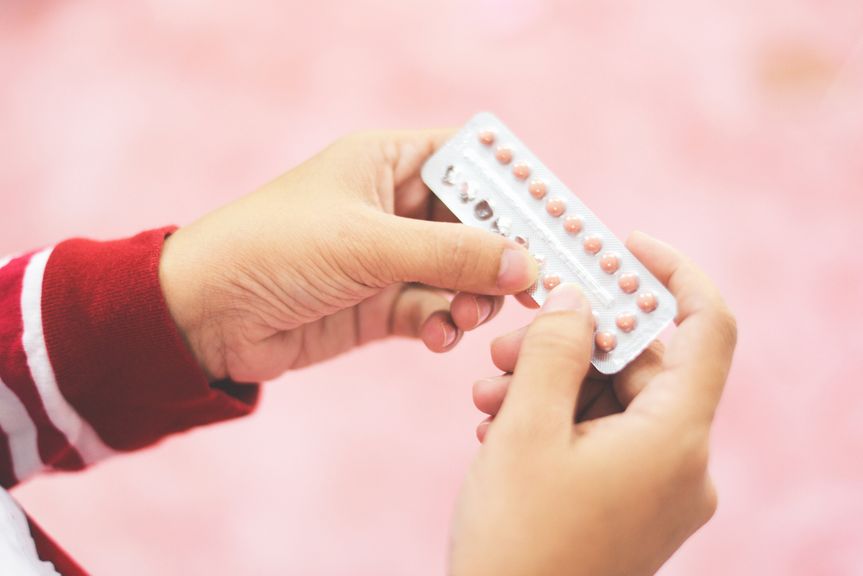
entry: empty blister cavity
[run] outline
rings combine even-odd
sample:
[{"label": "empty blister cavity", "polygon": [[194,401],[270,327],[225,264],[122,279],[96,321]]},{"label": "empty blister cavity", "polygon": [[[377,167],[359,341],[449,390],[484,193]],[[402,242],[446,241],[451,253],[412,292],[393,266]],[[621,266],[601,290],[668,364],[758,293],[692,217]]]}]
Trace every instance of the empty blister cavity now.
[{"label": "empty blister cavity", "polygon": [[474,207],[474,213],[477,219],[484,221],[490,219],[494,214],[494,209],[491,203],[487,200],[480,200]]},{"label": "empty blister cavity", "polygon": [[[561,283],[573,282],[580,285],[591,305],[594,322],[594,353],[592,362],[601,373],[613,373],[619,371],[653,341],[676,314],[676,304],[670,293],[634,256],[600,219],[501,122],[491,114],[483,113],[476,116],[428,159],[422,171],[423,180],[459,220],[470,226],[509,237],[517,244],[530,249],[539,269],[538,281],[526,292],[541,305],[550,292]],[[601,189],[588,194],[602,194]]]}]

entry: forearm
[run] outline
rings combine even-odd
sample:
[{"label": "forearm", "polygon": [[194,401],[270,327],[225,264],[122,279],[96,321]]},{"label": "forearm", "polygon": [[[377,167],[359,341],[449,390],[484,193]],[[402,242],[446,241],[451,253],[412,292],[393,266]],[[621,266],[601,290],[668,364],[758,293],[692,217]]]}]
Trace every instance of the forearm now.
[{"label": "forearm", "polygon": [[159,283],[158,266],[162,243],[171,229],[161,229],[111,243],[77,239],[63,242],[52,248],[10,259],[0,270],[0,452],[0,482],[7,488],[45,469],[77,470],[115,453],[145,447],[170,434],[213,422],[250,413],[257,399],[258,387],[224,382],[211,385],[185,345],[165,305]]}]

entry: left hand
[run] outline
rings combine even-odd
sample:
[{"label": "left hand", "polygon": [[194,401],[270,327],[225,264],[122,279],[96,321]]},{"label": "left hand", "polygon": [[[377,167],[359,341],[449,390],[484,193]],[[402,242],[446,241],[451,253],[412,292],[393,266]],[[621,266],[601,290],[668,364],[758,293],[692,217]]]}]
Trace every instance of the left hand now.
[{"label": "left hand", "polygon": [[[452,349],[464,333],[493,317],[502,305],[503,295],[521,293],[536,281],[536,263],[524,248],[505,238],[453,222],[454,216],[434,197],[420,179],[420,166],[452,132],[436,131],[364,133],[342,138],[326,150],[250,195],[228,205],[175,232],[166,241],[160,263],[160,280],[169,310],[202,367],[210,378],[255,381],[273,378],[284,371],[319,362],[367,342],[392,335],[418,337],[434,352]],[[459,291],[450,302],[440,290]]]}]

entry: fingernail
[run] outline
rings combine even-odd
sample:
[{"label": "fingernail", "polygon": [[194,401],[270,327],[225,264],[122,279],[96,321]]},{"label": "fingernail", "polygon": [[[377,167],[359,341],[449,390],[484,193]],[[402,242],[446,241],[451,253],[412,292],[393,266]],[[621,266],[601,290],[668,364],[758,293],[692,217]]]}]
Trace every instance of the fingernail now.
[{"label": "fingernail", "polygon": [[492,311],[493,307],[493,303],[487,298],[481,297],[475,298],[477,313],[477,319],[476,324],[479,325],[486,321],[490,315]]},{"label": "fingernail", "polygon": [[447,322],[442,322],[443,342],[443,347],[445,348],[453,344],[457,336],[457,332],[456,328]]},{"label": "fingernail", "polygon": [[559,285],[550,292],[543,305],[541,311],[541,313],[568,310],[576,311],[589,307],[581,289],[575,284],[569,283]]},{"label": "fingernail", "polygon": [[525,288],[530,283],[531,269],[531,265],[529,253],[522,248],[506,248],[501,256],[500,267],[497,279],[497,287],[506,290],[516,290]]}]

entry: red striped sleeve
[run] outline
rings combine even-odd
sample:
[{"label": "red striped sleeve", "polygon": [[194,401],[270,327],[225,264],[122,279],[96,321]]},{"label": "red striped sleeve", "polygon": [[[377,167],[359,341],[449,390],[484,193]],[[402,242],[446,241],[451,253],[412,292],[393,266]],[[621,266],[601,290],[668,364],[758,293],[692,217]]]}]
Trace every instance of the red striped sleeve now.
[{"label": "red striped sleeve", "polygon": [[258,386],[228,382],[210,384],[184,343],[167,310],[159,284],[158,263],[164,238],[172,229],[160,229],[119,241],[101,242],[79,239],[66,241],[52,248],[0,262],[0,483],[8,487],[44,469],[76,470],[118,452],[145,447],[172,433],[250,413],[258,399]]}]

